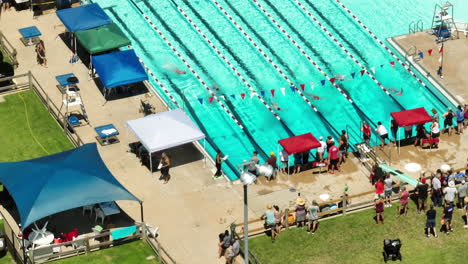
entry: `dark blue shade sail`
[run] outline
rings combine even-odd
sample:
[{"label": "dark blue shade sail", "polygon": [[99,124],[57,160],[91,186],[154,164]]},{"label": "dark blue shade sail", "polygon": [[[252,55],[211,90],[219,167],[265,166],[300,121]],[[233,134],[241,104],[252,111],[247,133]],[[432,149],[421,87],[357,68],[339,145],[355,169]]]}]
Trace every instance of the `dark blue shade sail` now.
[{"label": "dark blue shade sail", "polygon": [[73,8],[69,8],[60,10],[56,12],[57,15],[62,22],[65,26],[70,32],[76,32],[94,28],[113,23],[112,19],[111,19],[97,3],[93,3]]},{"label": "dark blue shade sail", "polygon": [[18,209],[23,229],[34,222],[50,215],[71,209],[87,205],[118,200],[139,200],[117,181],[105,165],[100,156],[95,143],[90,143],[75,149],[26,161],[16,162],[0,163],[0,181],[7,189],[13,198]]}]

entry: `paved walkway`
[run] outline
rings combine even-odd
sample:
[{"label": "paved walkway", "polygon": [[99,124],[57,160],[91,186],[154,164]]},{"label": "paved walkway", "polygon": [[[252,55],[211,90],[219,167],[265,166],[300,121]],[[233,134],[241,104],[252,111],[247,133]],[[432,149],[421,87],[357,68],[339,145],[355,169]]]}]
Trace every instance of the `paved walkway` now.
[{"label": "paved walkway", "polygon": [[[80,80],[79,87],[92,125],[77,129],[79,134],[85,142],[95,142],[95,133],[93,127],[110,123],[114,124],[121,133],[119,144],[99,148],[102,158],[119,181],[144,202],[145,223],[160,226],[160,240],[174,258],[180,263],[224,263],[217,259],[217,235],[229,226],[230,222],[242,222],[243,216],[242,185],[229,183],[223,179],[212,180],[213,167],[210,163],[206,169],[199,153],[191,144],[169,151],[174,155],[174,160],[181,159],[190,161],[171,170],[173,177],[167,185],[158,180],[159,172],[151,176],[146,168],[141,166],[138,159],[128,151],[128,143],[136,141],[125,128],[125,121],[141,117],[138,112],[140,99],[151,94],[134,96],[105,103],[103,96],[93,81],[89,80],[86,67],[82,63],[68,64],[71,53],[62,40],[57,36],[65,30],[55,14],[41,16],[36,20],[32,20],[32,15],[29,11],[18,12],[10,11],[2,14],[0,22],[0,29],[17,48],[20,67],[15,71],[19,74],[31,70],[53,101],[60,106],[61,96],[57,88],[54,76],[71,72],[75,73]],[[335,174],[313,174],[309,171],[296,175],[287,176],[282,174],[277,181],[269,182],[260,179],[258,184],[249,187],[250,210],[249,214],[251,218],[260,217],[266,203],[276,203],[283,207],[292,205],[299,192],[309,200],[316,199],[320,193],[329,193],[331,199],[339,197],[346,183],[350,188],[350,194],[360,193],[372,188],[368,183],[362,166],[353,158],[343,166],[344,173]],[[435,171],[441,163],[448,163],[456,167],[464,166],[467,150],[467,135],[448,137],[444,136],[439,150],[423,150],[411,147],[404,148],[400,159],[396,159],[396,150],[392,147],[393,166],[403,170],[405,164],[409,162],[418,162],[424,167]],[[48,68],[37,66],[34,47],[24,47],[19,38],[18,28],[35,25],[42,31],[48,58]],[[139,220],[140,212],[138,203],[122,201],[118,204],[131,216]],[[165,111],[163,104],[154,96],[149,98],[158,111]]]}]

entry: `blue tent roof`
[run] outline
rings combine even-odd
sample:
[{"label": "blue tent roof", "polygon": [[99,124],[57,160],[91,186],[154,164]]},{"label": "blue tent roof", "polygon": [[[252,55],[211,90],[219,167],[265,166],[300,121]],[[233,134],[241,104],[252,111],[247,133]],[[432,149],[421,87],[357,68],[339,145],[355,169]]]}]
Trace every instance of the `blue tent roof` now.
[{"label": "blue tent roof", "polygon": [[134,51],[135,50],[126,50],[92,57],[92,63],[102,82],[105,88],[109,88],[143,81],[148,79],[147,74],[138,59]]},{"label": "blue tent roof", "polygon": [[75,32],[90,29],[109,24],[113,23],[112,19],[111,19],[97,3],[92,3],[94,4],[90,4],[79,6],[79,7],[63,9],[56,12],[57,15],[62,22],[65,26],[70,32]]},{"label": "blue tent roof", "polygon": [[19,211],[22,227],[25,228],[36,221],[50,215],[67,210],[87,205],[118,200],[139,200],[117,181],[104,164],[97,149],[96,143],[91,143],[75,149],[30,160],[18,162],[0,163],[0,181],[7,189],[13,198]]}]

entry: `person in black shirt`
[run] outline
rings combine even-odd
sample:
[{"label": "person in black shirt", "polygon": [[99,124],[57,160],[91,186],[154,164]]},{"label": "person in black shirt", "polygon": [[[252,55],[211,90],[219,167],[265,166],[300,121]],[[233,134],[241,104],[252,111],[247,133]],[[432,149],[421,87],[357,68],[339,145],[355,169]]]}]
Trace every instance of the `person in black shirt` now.
[{"label": "person in black shirt", "polygon": [[417,185],[416,189],[416,193],[418,197],[418,202],[417,206],[418,206],[417,210],[418,214],[425,210],[426,208],[426,202],[428,195],[428,186],[426,183],[426,179],[421,177],[419,180],[420,183]]},{"label": "person in black shirt", "polygon": [[453,230],[451,226],[451,223],[453,211],[454,209],[450,202],[446,201],[444,209],[443,214],[444,223],[446,228],[446,233],[448,236],[449,232],[453,232]]},{"label": "person in black shirt", "polygon": [[430,211],[429,209],[426,213],[427,218],[426,225],[426,236],[429,237],[430,237],[431,232],[433,233],[434,237],[438,238],[435,227],[436,223],[436,210],[434,209],[434,205],[431,204],[430,207]]}]

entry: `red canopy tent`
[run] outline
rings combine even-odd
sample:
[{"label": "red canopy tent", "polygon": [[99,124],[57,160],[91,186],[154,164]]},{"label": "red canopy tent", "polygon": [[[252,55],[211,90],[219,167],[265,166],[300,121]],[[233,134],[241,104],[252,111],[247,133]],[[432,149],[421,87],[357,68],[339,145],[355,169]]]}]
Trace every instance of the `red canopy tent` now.
[{"label": "red canopy tent", "polygon": [[310,133],[306,133],[306,134],[296,136],[284,139],[282,139],[278,141],[280,145],[284,148],[289,155],[293,154],[307,151],[321,146],[320,142]]},{"label": "red canopy tent", "polygon": [[392,112],[391,115],[398,125],[400,127],[414,125],[422,124],[433,121],[432,120],[432,118],[423,107],[419,107],[421,108],[418,108],[396,112]]},{"label": "red canopy tent", "polygon": [[[418,108],[396,112],[392,112],[391,115],[399,127],[410,126],[422,124],[426,123],[431,122],[433,118],[428,114],[424,107],[419,107],[421,108]],[[398,141],[398,153],[400,153],[400,141]]]}]

